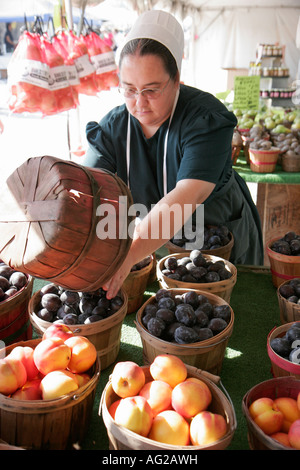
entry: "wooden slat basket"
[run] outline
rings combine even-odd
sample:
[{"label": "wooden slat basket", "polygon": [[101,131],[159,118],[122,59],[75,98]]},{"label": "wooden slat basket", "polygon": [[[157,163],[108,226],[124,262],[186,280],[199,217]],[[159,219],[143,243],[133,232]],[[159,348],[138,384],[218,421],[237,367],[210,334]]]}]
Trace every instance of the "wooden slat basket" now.
[{"label": "wooden slat basket", "polygon": [[298,394],[300,391],[300,381],[293,377],[281,377],[264,381],[254,386],[244,395],[242,403],[242,410],[247,423],[248,433],[248,439],[250,450],[297,450],[290,447],[285,446],[263,432],[250,416],[249,409],[250,405],[258,398],[267,397],[273,399],[280,397],[290,397],[296,399]]},{"label": "wooden slat basket", "polygon": [[284,336],[289,328],[293,325],[294,321],[290,323],[286,323],[278,327],[274,327],[267,337],[267,350],[269,358],[271,362],[271,370],[274,377],[286,377],[293,376],[300,381],[300,364],[294,363],[282,357],[275,352],[271,347],[270,343],[272,339]]},{"label": "wooden slat basket", "polygon": [[[230,398],[227,392],[222,385],[219,377],[208,373],[191,366],[187,365],[188,377],[195,377],[205,382],[211,390],[212,396],[212,402],[210,406],[210,411],[220,414],[224,417],[227,423],[227,432],[223,437],[214,443],[206,446],[177,446],[158,442],[133,432],[115,423],[108,410],[111,404],[117,399],[117,395],[113,391],[110,378],[102,394],[99,410],[99,415],[102,415],[104,423],[106,427],[109,440],[109,444],[110,450],[145,450],[177,452],[184,451],[188,452],[200,450],[223,450],[228,447],[234,435],[237,423],[234,409]],[[151,380],[149,366],[142,366],[145,373],[146,382]]]},{"label": "wooden slat basket", "polygon": [[275,287],[279,287],[285,281],[300,277],[300,256],[285,255],[278,253],[271,249],[272,244],[282,237],[278,236],[267,243],[266,249],[267,253],[270,263],[270,268],[272,276],[272,282]]},{"label": "wooden slat basket", "polygon": [[29,159],[10,175],[0,193],[0,256],[5,263],[20,271],[56,284],[71,290],[84,291],[92,291],[102,286],[115,272],[125,257],[131,245],[131,238],[128,234],[128,225],[132,219],[128,214],[128,209],[132,202],[131,193],[121,179],[108,171],[89,168],[50,156],[44,156]]},{"label": "wooden slat basket", "polygon": [[128,301],[127,314],[135,312],[142,305],[145,291],[147,286],[150,274],[151,273],[154,261],[153,256],[151,256],[149,264],[143,267],[142,269],[130,272],[123,284],[122,289],[127,293],[128,297]]},{"label": "wooden slat basket", "polygon": [[271,150],[262,150],[252,149],[250,146],[249,150],[250,162],[250,168],[253,172],[260,173],[270,173],[275,171],[276,166],[280,152],[280,148],[275,148]]},{"label": "wooden slat basket", "polygon": [[[91,415],[94,403],[96,388],[100,375],[100,362],[98,358],[91,372],[91,378],[87,383],[75,392],[64,395],[63,397],[51,400],[19,400],[0,394],[0,438],[10,445],[20,447],[29,450],[63,450],[75,448],[84,438],[86,434],[90,423]],[[0,353],[8,354],[15,346],[29,346],[33,348],[42,340],[36,339],[23,342],[16,343],[0,351]]]},{"label": "wooden slat basket", "polygon": [[[167,341],[150,334],[142,322],[142,318],[145,307],[154,301],[155,296],[151,296],[137,312],[135,324],[141,338],[143,349],[143,360],[146,365],[152,363],[155,357],[161,354],[171,354],[180,358],[184,363],[206,371],[215,375],[220,375],[227,345],[230,337],[232,335],[234,323],[234,313],[231,307],[231,318],[226,328],[220,333],[208,339],[193,343],[185,344],[180,344],[173,342]],[[196,290],[197,293],[205,295],[210,303],[214,305],[225,305],[228,303],[222,298],[204,291]],[[170,289],[174,295],[181,295],[191,289]]]},{"label": "wooden slat basket", "polygon": [[157,278],[161,288],[174,289],[174,288],[185,289],[183,288],[191,289],[202,290],[223,298],[226,302],[230,303],[231,295],[237,280],[237,270],[235,266],[227,260],[219,257],[205,254],[204,257],[209,261],[216,262],[220,260],[224,262],[226,267],[233,275],[228,279],[216,282],[204,283],[188,283],[172,279],[162,273],[164,264],[167,258],[171,257],[175,257],[176,259],[180,259],[186,256],[186,253],[175,253],[160,259],[157,265]]},{"label": "wooden slat basket", "polygon": [[[95,346],[101,363],[101,369],[103,370],[110,366],[116,359],[120,350],[121,332],[123,321],[127,313],[127,309],[128,297],[125,291],[121,290],[120,294],[124,302],[120,309],[111,316],[90,324],[85,324],[67,325],[72,330],[73,334],[87,337]],[[29,304],[29,312],[30,320],[35,331],[38,336],[42,337],[47,328],[53,324],[39,318],[36,314],[41,297],[40,291],[37,291],[32,297]]]},{"label": "wooden slat basket", "polygon": [[0,338],[7,346],[19,341],[32,339],[32,329],[29,317],[28,308],[29,302],[32,294],[33,284],[33,278],[27,275],[28,280],[27,284],[14,295],[6,300],[1,302],[0,303]]},{"label": "wooden slat basket", "polygon": [[[280,319],[282,324],[296,321],[300,321],[300,304],[289,301],[280,294],[279,288],[277,288],[277,295],[280,313]],[[290,280],[289,280],[282,283],[281,286],[285,284],[289,284]]]}]

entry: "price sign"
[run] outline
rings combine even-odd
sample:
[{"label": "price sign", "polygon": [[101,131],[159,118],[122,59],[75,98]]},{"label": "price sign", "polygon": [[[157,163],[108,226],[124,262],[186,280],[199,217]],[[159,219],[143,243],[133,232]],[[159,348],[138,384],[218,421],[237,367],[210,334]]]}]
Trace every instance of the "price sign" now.
[{"label": "price sign", "polygon": [[259,105],[260,87],[260,76],[236,76],[234,82],[234,109],[258,109]]}]

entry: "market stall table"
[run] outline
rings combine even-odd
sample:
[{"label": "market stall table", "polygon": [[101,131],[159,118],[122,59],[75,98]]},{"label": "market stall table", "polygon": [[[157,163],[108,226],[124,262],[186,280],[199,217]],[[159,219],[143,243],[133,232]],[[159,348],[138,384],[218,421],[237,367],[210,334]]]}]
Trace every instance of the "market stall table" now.
[{"label": "market stall table", "polygon": [[[262,226],[264,248],[270,240],[282,236],[290,230],[300,233],[300,172],[286,172],[282,171],[281,166],[277,165],[274,173],[256,173],[252,171],[244,156],[243,155],[238,158],[234,168],[247,183],[257,183],[257,199],[256,203],[261,220]],[[264,261],[264,265],[269,266],[269,261],[265,248]]]}]

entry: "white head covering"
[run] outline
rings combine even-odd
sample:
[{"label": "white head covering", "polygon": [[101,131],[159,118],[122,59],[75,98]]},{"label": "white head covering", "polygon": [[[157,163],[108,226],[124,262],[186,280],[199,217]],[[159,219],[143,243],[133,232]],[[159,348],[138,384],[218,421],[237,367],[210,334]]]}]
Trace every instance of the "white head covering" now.
[{"label": "white head covering", "polygon": [[181,26],[174,16],[167,12],[159,10],[149,10],[140,15],[125,38],[125,42],[122,44],[121,49],[131,40],[145,38],[156,40],[165,46],[171,53],[176,61],[179,72],[181,71],[181,65],[184,48],[184,34]]}]

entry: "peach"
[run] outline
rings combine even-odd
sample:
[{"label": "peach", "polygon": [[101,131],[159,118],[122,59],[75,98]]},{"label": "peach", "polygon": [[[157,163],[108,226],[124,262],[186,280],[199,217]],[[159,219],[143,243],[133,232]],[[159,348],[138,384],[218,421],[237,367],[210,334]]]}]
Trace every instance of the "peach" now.
[{"label": "peach", "polygon": [[189,425],[187,421],[178,413],[174,410],[166,410],[161,412],[154,418],[152,426],[148,437],[153,440],[167,444],[173,444],[171,445],[182,446],[189,445],[190,441],[189,432]]},{"label": "peach", "polygon": [[176,356],[166,354],[162,354],[155,357],[154,361],[150,364],[150,374],[154,380],[161,380],[168,383],[173,389],[177,384],[183,381],[187,378],[187,370],[186,366],[181,359]]},{"label": "peach", "polygon": [[9,356],[20,360],[23,364],[26,370],[27,374],[27,380],[29,380],[33,379],[37,376],[39,371],[38,370],[35,364],[33,356],[34,352],[34,348],[27,346],[17,346],[13,348],[14,349],[10,352]]},{"label": "peach", "polygon": [[300,391],[297,396],[297,404],[299,411],[300,409]]},{"label": "peach", "polygon": [[249,408],[249,412],[255,423],[268,435],[270,435],[280,431],[283,423],[284,417],[281,411],[277,407],[273,400],[267,397],[262,397],[257,399],[251,404]]},{"label": "peach", "polygon": [[40,400],[42,399],[42,395],[40,385],[41,381],[42,380],[34,378],[36,379],[29,380],[20,388],[15,391],[11,396],[11,398],[21,400]]},{"label": "peach", "polygon": [[192,382],[199,383],[207,392],[211,397],[211,392],[209,386],[203,381],[202,380],[195,377],[189,377],[185,380],[188,382]]},{"label": "peach", "polygon": [[193,445],[203,446],[207,446],[219,440],[226,434],[227,430],[227,424],[225,419],[222,415],[205,410],[199,413],[193,418],[190,424],[190,438]]},{"label": "peach", "polygon": [[284,417],[283,423],[282,426],[281,431],[288,433],[288,431],[291,425],[295,420],[300,419],[300,410],[298,409],[297,402],[296,400],[290,397],[279,397],[274,400],[274,402],[277,407],[282,413]]},{"label": "peach", "polygon": [[294,449],[300,450],[300,419],[294,421],[291,426],[288,433],[288,436],[291,447],[296,448]]},{"label": "peach", "polygon": [[40,373],[46,375],[50,372],[59,369],[66,369],[70,361],[71,355],[71,349],[62,339],[57,337],[47,338],[39,343],[34,350],[34,362]]},{"label": "peach", "polygon": [[43,340],[47,338],[58,337],[62,339],[65,341],[69,338],[74,335],[71,329],[66,325],[62,324],[54,323],[46,329],[42,337],[42,341]]},{"label": "peach", "polygon": [[274,439],[280,443],[281,444],[287,447],[291,447],[288,436],[288,434],[284,432],[276,432],[278,433],[271,434],[270,437]]},{"label": "peach", "polygon": [[83,336],[76,336],[74,335],[66,340],[65,343],[71,350],[71,358],[67,367],[71,372],[76,373],[81,373],[85,372],[92,367],[95,362],[97,358],[97,351],[93,343],[87,338]]},{"label": "peach", "polygon": [[52,400],[60,397],[74,391],[78,390],[78,383],[75,377],[71,375],[70,371],[62,370],[53,370],[46,375],[41,381],[41,385],[42,397],[45,400]]},{"label": "peach", "polygon": [[145,383],[145,375],[143,369],[139,365],[132,361],[125,361],[123,362],[118,362],[115,366],[112,372],[111,379],[111,384],[114,391],[119,397],[124,398],[137,395]]},{"label": "peach", "polygon": [[148,434],[151,428],[153,420],[153,414],[150,406],[145,398],[141,396],[132,396],[121,399],[121,400],[115,411],[115,422],[119,425],[123,426],[128,429],[142,436],[146,437]]},{"label": "peach", "polygon": [[119,404],[122,399],[121,398],[115,401],[109,406],[108,411],[113,419],[115,419],[115,413],[117,408]]},{"label": "peach", "polygon": [[76,377],[79,387],[81,387],[90,381],[91,378],[89,374],[85,373],[81,373],[79,374],[74,374]]},{"label": "peach", "polygon": [[154,381],[147,382],[142,388],[139,393],[139,395],[144,397],[148,402],[151,407],[154,416],[163,411],[170,408],[171,404],[172,392],[172,387],[168,384],[160,380],[152,380]]},{"label": "peach", "polygon": [[183,381],[174,387],[172,394],[172,407],[181,415],[186,418],[191,418],[200,412],[206,410],[211,402],[212,398],[211,392],[202,386],[203,385],[194,381]]},{"label": "peach", "polygon": [[7,395],[14,393],[17,389],[21,387],[26,383],[27,379],[27,373],[23,363],[19,360],[8,356],[0,360],[0,393]]}]

